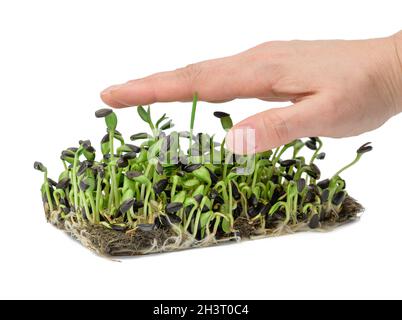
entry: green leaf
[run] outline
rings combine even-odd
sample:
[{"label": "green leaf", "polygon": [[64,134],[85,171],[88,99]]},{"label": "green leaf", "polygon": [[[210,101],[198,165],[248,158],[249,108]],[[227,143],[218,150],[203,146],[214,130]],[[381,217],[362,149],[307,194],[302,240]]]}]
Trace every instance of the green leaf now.
[{"label": "green leaf", "polygon": [[130,136],[130,140],[134,141],[136,140],[147,139],[152,137],[152,136],[144,132],[139,133],[135,134],[134,134]]},{"label": "green leaf", "polygon": [[117,117],[115,113],[113,112],[111,113],[105,117],[105,119],[106,125],[109,130],[115,130],[117,126]]},{"label": "green leaf", "polygon": [[221,224],[222,228],[222,230],[226,233],[230,233],[231,231],[231,225],[229,219],[225,218],[226,219],[223,219]]},{"label": "green leaf", "polygon": [[185,191],[181,191],[175,195],[172,201],[173,202],[178,202],[183,203],[185,200],[186,196],[186,192]]},{"label": "green leaf", "polygon": [[160,123],[169,118],[167,116],[166,118],[166,113],[162,115],[157,121],[155,125],[158,129]]},{"label": "green leaf", "polygon": [[233,126],[233,124],[232,120],[230,116],[226,116],[228,117],[223,117],[220,119],[221,123],[222,126],[225,131],[229,131]]},{"label": "green leaf", "polygon": [[193,171],[192,174],[197,178],[203,182],[209,184],[211,184],[211,178],[208,170],[204,167],[197,168],[199,169]]},{"label": "green leaf", "polygon": [[166,130],[171,128],[174,127],[174,123],[173,125],[172,120],[169,120],[169,121],[163,124],[160,129],[162,130]]},{"label": "green leaf", "polygon": [[198,179],[190,179],[186,181],[183,184],[184,187],[187,188],[193,188],[199,185],[199,183],[200,183]]},{"label": "green leaf", "polygon": [[150,122],[150,118],[149,114],[142,106],[138,106],[137,109],[137,111],[139,115],[143,121],[148,123]]}]

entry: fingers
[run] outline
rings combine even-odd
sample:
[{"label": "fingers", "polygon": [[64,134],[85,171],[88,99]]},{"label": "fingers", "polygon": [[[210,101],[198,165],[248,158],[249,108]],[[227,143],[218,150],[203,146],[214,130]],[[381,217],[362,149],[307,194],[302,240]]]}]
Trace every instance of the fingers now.
[{"label": "fingers", "polygon": [[186,101],[191,101],[194,93],[197,92],[200,100],[212,102],[229,101],[236,98],[247,98],[262,97],[274,100],[289,100],[294,97],[283,95],[279,97],[272,92],[272,84],[278,74],[274,67],[271,71],[269,62],[262,66],[257,58],[248,52],[229,57],[201,62],[177,70],[159,73],[140,79],[130,81],[124,84],[110,87],[101,92],[101,99],[107,104],[113,107],[122,107],[151,104],[157,102]]},{"label": "fingers", "polygon": [[298,138],[321,135],[322,130],[320,121],[317,121],[320,112],[318,104],[312,99],[307,99],[288,107],[272,109],[259,113],[248,118],[235,125],[228,133],[226,139],[227,147],[236,154],[249,154],[269,150],[290,142]]}]

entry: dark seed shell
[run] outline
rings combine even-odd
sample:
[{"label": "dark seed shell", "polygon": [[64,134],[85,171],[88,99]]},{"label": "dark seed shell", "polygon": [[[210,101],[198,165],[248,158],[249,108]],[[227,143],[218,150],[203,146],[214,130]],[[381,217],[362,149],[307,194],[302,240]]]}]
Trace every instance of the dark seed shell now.
[{"label": "dark seed shell", "polygon": [[195,195],[194,198],[199,204],[202,200],[203,198],[203,195],[201,194],[197,194],[199,195]]},{"label": "dark seed shell", "polygon": [[269,210],[271,209],[271,205],[268,203],[264,205],[261,210],[260,213],[264,215],[267,214],[268,214]]},{"label": "dark seed shell", "polygon": [[56,188],[59,189],[65,189],[69,186],[70,182],[70,179],[68,178],[64,178],[62,179],[57,183]]},{"label": "dark seed shell", "polygon": [[366,143],[360,147],[357,151],[357,153],[362,154],[370,151],[374,148],[371,146],[370,147],[371,142],[368,142]]},{"label": "dark seed shell", "polygon": [[238,202],[236,207],[233,211],[233,216],[235,219],[240,216],[243,211],[243,207],[241,203],[239,202]]},{"label": "dark seed shell", "polygon": [[123,232],[127,230],[127,226],[123,225],[111,225],[111,227],[113,230]]},{"label": "dark seed shell", "polygon": [[320,198],[321,198],[321,202],[324,203],[328,201],[329,194],[329,190],[327,189],[323,190],[323,191]]},{"label": "dark seed shell", "polygon": [[326,156],[326,153],[324,152],[319,153],[316,157],[316,159],[320,160],[324,160]]},{"label": "dark seed shell", "polygon": [[135,171],[134,170],[126,172],[126,174],[127,178],[132,179],[133,179],[142,175],[143,175],[142,172],[138,171]]},{"label": "dark seed shell", "polygon": [[346,193],[344,191],[340,191],[338,192],[337,192],[334,196],[332,200],[332,203],[337,206],[341,204],[344,200],[346,196]]},{"label": "dark seed shell", "polygon": [[304,198],[305,203],[310,203],[314,201],[315,199],[315,194],[313,190],[311,189],[309,189],[306,194],[305,199]]},{"label": "dark seed shell", "polygon": [[232,195],[235,200],[239,200],[240,199],[241,195],[237,186],[233,181],[231,181]]},{"label": "dark seed shell", "polygon": [[166,213],[175,213],[179,211],[183,206],[183,204],[179,202],[173,202],[166,205]]},{"label": "dark seed shell", "polygon": [[120,168],[124,168],[128,166],[128,160],[126,158],[122,157],[120,157],[116,162],[117,166]]},{"label": "dark seed shell", "polygon": [[317,150],[317,147],[316,142],[317,141],[309,140],[305,142],[305,144],[309,149],[313,150]]},{"label": "dark seed shell", "polygon": [[219,195],[218,191],[214,189],[213,188],[210,192],[210,199],[214,200],[214,199],[218,197]]},{"label": "dark seed shell", "polygon": [[107,116],[111,114],[114,111],[111,109],[105,108],[101,108],[103,109],[100,109],[95,112],[95,116],[98,118],[102,118]]},{"label": "dark seed shell", "polygon": [[167,215],[171,223],[175,224],[180,223],[181,223],[181,221],[180,217],[179,217],[174,214],[169,214]]},{"label": "dark seed shell", "polygon": [[135,141],[133,140],[146,139],[150,136],[147,133],[143,132],[135,134],[134,134],[130,136],[130,140]]},{"label": "dark seed shell", "polygon": [[160,162],[157,162],[156,168],[156,172],[160,175],[164,174],[163,173],[163,167]]},{"label": "dark seed shell", "polygon": [[84,181],[86,180],[81,180],[81,183],[80,181],[79,186],[82,191],[85,191],[91,186]]},{"label": "dark seed shell", "polygon": [[298,180],[297,185],[298,192],[301,193],[304,189],[306,185],[306,180],[303,178],[302,178]]},{"label": "dark seed shell", "polygon": [[200,164],[189,164],[191,165],[187,165],[183,168],[183,172],[184,171],[188,173],[190,173],[198,169],[203,165]]},{"label": "dark seed shell", "polygon": [[214,199],[214,203],[217,204],[224,204],[224,199],[220,196],[219,195]]},{"label": "dark seed shell", "polygon": [[208,212],[210,210],[208,206],[206,205],[204,205],[201,211],[203,213]]},{"label": "dark seed shell", "polygon": [[101,140],[101,144],[103,144],[109,142],[110,138],[109,134],[106,134],[106,136],[105,134]]},{"label": "dark seed shell", "polygon": [[317,183],[317,186],[321,188],[322,189],[327,189],[329,187],[330,181],[329,179],[324,179]]},{"label": "dark seed shell", "polygon": [[133,204],[133,209],[135,210],[139,210],[138,209],[143,207],[144,206],[144,202],[141,200],[139,201],[135,201],[134,206]]},{"label": "dark seed shell", "polygon": [[154,230],[155,226],[154,224],[139,224],[138,227],[138,229],[144,232],[149,232],[153,230]]},{"label": "dark seed shell", "polygon": [[207,169],[208,171],[210,176],[212,185],[215,185],[219,180],[218,176],[214,173],[208,168]]},{"label": "dark seed shell", "polygon": [[319,227],[320,222],[320,218],[318,214],[316,214],[312,216],[309,222],[309,224],[308,224],[311,229],[315,229]]},{"label": "dark seed shell", "polygon": [[259,202],[256,206],[252,206],[248,208],[248,212],[247,212],[250,218],[252,218],[258,215],[261,211],[263,209],[264,205],[260,203]]},{"label": "dark seed shell", "polygon": [[80,164],[78,171],[77,170],[77,175],[79,175],[79,176],[85,173],[85,171],[88,169],[89,165],[88,167],[88,162],[84,161]]},{"label": "dark seed shell", "polygon": [[73,153],[77,152],[78,150],[78,148],[76,147],[71,147],[67,148],[67,150]]},{"label": "dark seed shell", "polygon": [[42,172],[46,171],[46,167],[44,166],[42,162],[36,161],[34,163],[34,169],[37,170],[42,171]]},{"label": "dark seed shell", "polygon": [[287,160],[279,161],[280,165],[287,168],[296,164],[298,162],[294,159],[289,159]]},{"label": "dark seed shell", "polygon": [[156,195],[157,195],[164,191],[166,188],[168,184],[168,179],[161,179],[153,185],[153,189]]},{"label": "dark seed shell", "polygon": [[315,175],[319,177],[321,176],[321,172],[317,165],[316,165],[313,163],[310,164],[310,169],[317,174]]},{"label": "dark seed shell", "polygon": [[130,210],[133,206],[136,200],[133,198],[131,199],[126,200],[120,205],[119,212],[123,214]]},{"label": "dark seed shell", "polygon": [[181,171],[177,171],[176,174],[176,175],[180,177],[184,177],[185,176],[185,172]]},{"label": "dark seed shell", "polygon": [[292,181],[294,177],[291,175],[287,174],[283,174],[283,176],[286,180],[291,181]]},{"label": "dark seed shell", "polygon": [[136,158],[137,153],[135,152],[130,152],[126,153],[123,155],[122,156],[123,159],[127,160],[131,160]]},{"label": "dark seed shell", "polygon": [[230,115],[230,114],[223,112],[217,111],[213,113],[214,116],[220,119],[225,117],[229,117]]},{"label": "dark seed shell", "polygon": [[91,141],[89,140],[79,140],[79,144],[85,149],[91,146]]},{"label": "dark seed shell", "polygon": [[56,183],[53,179],[49,178],[48,179],[48,183],[53,186],[57,186],[57,181]]},{"label": "dark seed shell", "polygon": [[255,194],[252,194],[248,200],[249,205],[253,206],[257,206],[258,202],[258,200]]},{"label": "dark seed shell", "polygon": [[131,144],[125,144],[125,146],[126,146],[130,149],[131,149],[132,152],[139,153],[141,150],[142,149],[138,146]]},{"label": "dark seed shell", "polygon": [[82,218],[85,220],[87,220],[87,214],[85,208],[82,208],[81,210]]}]

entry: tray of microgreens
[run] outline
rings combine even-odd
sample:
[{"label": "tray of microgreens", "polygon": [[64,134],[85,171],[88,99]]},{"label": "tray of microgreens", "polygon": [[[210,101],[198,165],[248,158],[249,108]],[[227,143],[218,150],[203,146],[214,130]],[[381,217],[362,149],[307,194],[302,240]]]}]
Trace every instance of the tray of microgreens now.
[{"label": "tray of microgreens", "polygon": [[[174,123],[164,114],[154,122],[150,107],[145,108],[141,106],[137,108],[140,119],[149,125],[150,131],[132,134],[129,142],[117,129],[117,115],[112,109],[103,108],[95,112],[95,117],[105,119],[106,133],[96,148],[89,140],[80,140],[76,147],[69,147],[62,151],[60,158],[64,168],[56,181],[50,178],[46,167],[40,162],[34,162],[34,168],[42,172],[44,176],[41,192],[46,217],[48,221],[100,255],[111,256],[128,256],[209,246],[223,243],[274,236],[308,230],[328,230],[356,219],[364,208],[347,193],[345,180],[341,177],[344,171],[359,161],[363,154],[373,149],[369,142],[358,148],[353,160],[330,177],[322,177],[318,165],[325,157],[322,140],[317,137],[294,141],[273,150],[251,155],[235,155],[225,148],[225,141],[215,142],[215,136],[204,133],[194,134],[194,123],[198,96],[194,94],[189,131],[173,131]],[[233,126],[230,114],[215,111],[214,116],[219,119],[224,130],[228,131]]]}]

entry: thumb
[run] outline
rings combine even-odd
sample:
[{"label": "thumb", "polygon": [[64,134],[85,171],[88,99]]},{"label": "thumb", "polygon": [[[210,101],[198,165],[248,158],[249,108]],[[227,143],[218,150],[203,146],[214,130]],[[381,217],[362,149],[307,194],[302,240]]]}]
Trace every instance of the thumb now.
[{"label": "thumb", "polygon": [[291,106],[271,109],[254,115],[236,124],[228,133],[226,137],[226,142],[227,148],[236,154],[246,154],[262,152],[278,147],[299,138],[319,135],[322,130],[320,121],[316,121],[320,111],[318,106],[310,100],[304,100]]}]

